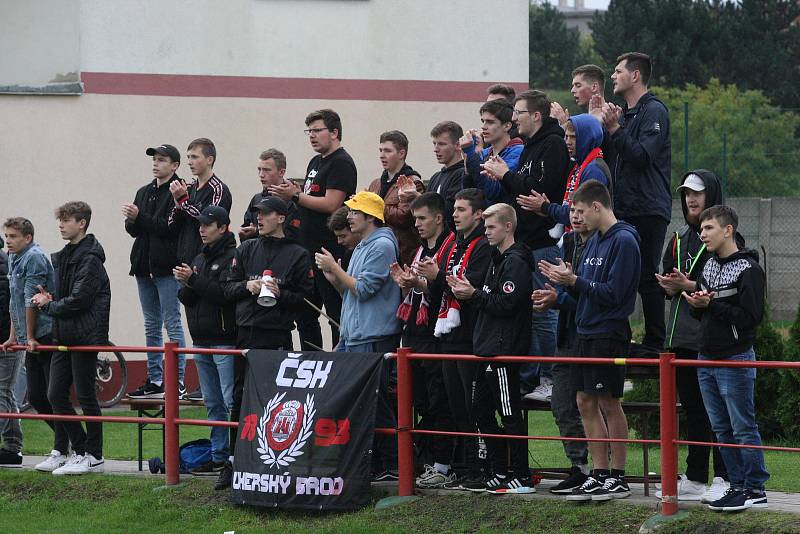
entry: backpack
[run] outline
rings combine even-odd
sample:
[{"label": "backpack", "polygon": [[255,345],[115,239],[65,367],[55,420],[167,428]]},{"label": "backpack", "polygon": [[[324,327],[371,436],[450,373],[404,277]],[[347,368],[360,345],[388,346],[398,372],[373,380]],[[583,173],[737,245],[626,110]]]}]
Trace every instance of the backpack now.
[{"label": "backpack", "polygon": [[212,461],[211,446],[211,440],[204,438],[192,441],[181,445],[179,454],[180,458],[180,473],[187,474],[190,470]]}]

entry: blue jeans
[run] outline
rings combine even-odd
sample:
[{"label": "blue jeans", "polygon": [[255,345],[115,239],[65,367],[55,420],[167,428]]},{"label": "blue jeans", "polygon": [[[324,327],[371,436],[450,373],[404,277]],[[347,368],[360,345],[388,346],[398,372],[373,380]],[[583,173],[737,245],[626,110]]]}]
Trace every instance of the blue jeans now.
[{"label": "blue jeans", "polygon": [[[397,424],[396,415],[396,398],[389,393],[390,386],[395,386],[397,382],[396,369],[396,363],[394,359],[384,361],[382,368],[380,391],[375,418],[375,427],[380,428],[396,428]],[[397,471],[397,436],[375,433],[373,443],[372,472],[376,475],[386,471]],[[375,342],[353,344],[349,343],[344,339],[340,339],[339,344],[336,349],[337,352],[376,352],[381,353],[394,352],[400,344],[400,333]]]},{"label": "blue jeans", "polygon": [[[530,349],[529,354],[536,356],[554,356],[556,351],[557,330],[558,322],[558,312],[555,308],[542,312],[532,311],[532,331]],[[532,256],[535,267],[532,273],[533,290],[543,289],[548,280],[540,272],[538,266],[539,261],[545,260],[555,264],[560,254],[559,248],[555,245],[532,250]],[[537,364],[523,364],[520,369],[520,382],[530,387],[537,386],[537,377],[552,380],[552,364]]]},{"label": "blue jeans", "polygon": [[[18,413],[17,403],[14,391],[25,352],[18,352],[0,353],[0,412],[13,413]],[[20,452],[22,448],[22,433],[19,419],[0,419],[0,438],[2,438],[2,449],[12,452]]]},{"label": "blue jeans", "polygon": [[[165,327],[170,341],[177,342],[181,348],[185,346],[185,341],[178,297],[179,283],[173,276],[153,277],[136,276],[140,302],[144,318],[146,341],[147,346],[163,346],[162,328]],[[161,384],[163,380],[163,353],[147,353],[147,360],[148,379],[153,383]],[[181,353],[178,357],[179,365],[179,382],[184,384],[185,364],[185,355]]]},{"label": "blue jeans", "polygon": [[[202,393],[209,421],[227,421],[229,416],[233,401],[234,367],[234,360],[237,356],[198,354],[193,357],[198,374]],[[214,462],[222,462],[228,459],[229,453],[228,439],[229,429],[224,427],[211,427],[211,436],[212,458]],[[235,349],[235,346],[204,346],[196,345],[195,348],[224,349]]]},{"label": "blue jeans", "polygon": [[[754,392],[756,368],[697,368],[698,379],[704,403],[713,430],[719,443],[762,445],[761,437],[755,419]],[[764,460],[763,451],[756,449],[744,449],[721,447],[720,451],[733,487],[762,491],[769,477]],[[752,348],[744,353],[728,357],[732,361],[755,361],[755,354]],[[707,356],[700,354],[698,360],[710,360]]]}]

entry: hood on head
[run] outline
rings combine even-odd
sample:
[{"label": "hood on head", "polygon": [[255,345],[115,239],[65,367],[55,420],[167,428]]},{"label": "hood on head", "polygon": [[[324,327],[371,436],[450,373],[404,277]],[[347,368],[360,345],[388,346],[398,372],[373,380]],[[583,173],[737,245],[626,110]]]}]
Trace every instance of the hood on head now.
[{"label": "hood on head", "polygon": [[[705,191],[706,195],[704,208],[708,208],[715,205],[720,205],[724,204],[724,198],[720,179],[711,171],[703,169],[696,169],[685,174],[682,180],[681,184],[683,184],[691,174],[695,174],[702,180],[706,187]],[[686,188],[679,190],[680,194],[682,211],[684,215],[684,219],[688,222],[687,218],[688,210],[686,202]]]},{"label": "hood on head", "polygon": [[581,114],[570,117],[569,121],[572,123],[576,134],[576,154],[575,159],[579,165],[589,154],[593,149],[598,147],[602,144],[603,138],[603,130],[599,121],[588,114]]}]

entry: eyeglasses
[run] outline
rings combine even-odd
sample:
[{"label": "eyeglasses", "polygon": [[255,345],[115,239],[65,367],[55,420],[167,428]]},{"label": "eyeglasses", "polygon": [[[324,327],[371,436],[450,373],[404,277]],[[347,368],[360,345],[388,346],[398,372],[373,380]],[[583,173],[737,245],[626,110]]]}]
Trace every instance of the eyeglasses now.
[{"label": "eyeglasses", "polygon": [[317,135],[321,132],[322,132],[329,129],[324,127],[322,128],[305,129],[304,132],[307,136],[316,135]]},{"label": "eyeglasses", "polygon": [[515,108],[514,107],[512,114],[517,116],[523,113],[532,113],[528,110],[519,110]]}]

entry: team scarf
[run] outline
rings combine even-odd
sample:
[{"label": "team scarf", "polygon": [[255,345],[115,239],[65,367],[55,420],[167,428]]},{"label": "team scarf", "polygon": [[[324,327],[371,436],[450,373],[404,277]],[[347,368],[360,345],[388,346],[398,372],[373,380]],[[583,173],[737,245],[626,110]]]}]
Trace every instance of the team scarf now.
[{"label": "team scarf", "polygon": [[[434,331],[434,336],[438,338],[450,332],[461,325],[460,316],[460,303],[452,294],[444,291]],[[453,274],[458,277],[462,276],[466,271],[471,255],[474,249],[482,236],[478,236],[470,242],[458,266],[454,266],[455,260],[454,254],[457,248],[457,244],[452,247],[448,255],[446,265],[446,274]]]},{"label": "team scarf", "polygon": [[[397,318],[407,324],[409,320],[413,305],[413,300],[415,295],[420,294],[421,298],[417,313],[415,322],[417,326],[428,325],[429,315],[428,310],[429,306],[429,302],[425,293],[420,291],[415,288],[407,294],[396,313]],[[450,232],[445,239],[435,254],[434,259],[438,264],[447,247],[455,240],[455,233]],[[416,252],[412,265],[416,264],[421,258],[424,248],[423,246],[419,246]]]},{"label": "team scarf", "polygon": [[[562,205],[572,206],[572,196],[580,185],[583,172],[590,163],[599,158],[603,158],[602,150],[598,147],[596,147],[587,156],[579,166],[576,162],[570,173],[570,177],[566,187],[562,203]],[[567,225],[566,229],[571,230],[571,226]]]}]

